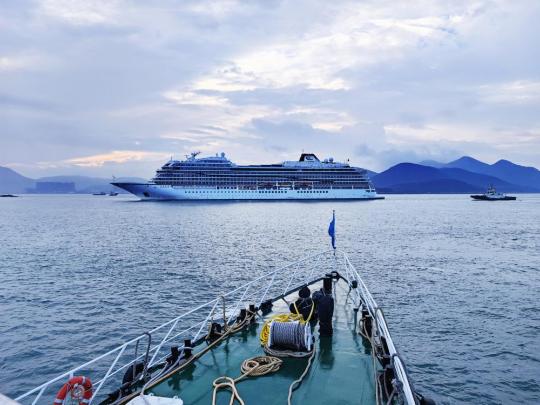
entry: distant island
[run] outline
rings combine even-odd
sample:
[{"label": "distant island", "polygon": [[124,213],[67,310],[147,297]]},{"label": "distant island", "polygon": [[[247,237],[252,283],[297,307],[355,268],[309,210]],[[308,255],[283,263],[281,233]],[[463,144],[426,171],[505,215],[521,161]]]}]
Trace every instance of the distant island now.
[{"label": "distant island", "polygon": [[[41,194],[90,194],[98,192],[108,192],[112,191],[121,193],[125,193],[125,191],[111,185],[111,179],[82,176],[60,176],[44,177],[36,179],[32,179],[24,176],[9,168],[0,166],[0,194],[20,194],[24,193]],[[128,177],[117,180],[141,182],[146,180],[138,178]]]},{"label": "distant island", "polygon": [[[522,166],[503,159],[491,165],[467,156],[465,156],[451,162],[445,163],[433,161],[424,161],[417,163],[406,162],[397,164],[380,173],[367,170],[379,194],[461,193],[477,193],[485,191],[488,185],[493,185],[499,191],[503,192],[540,193],[540,171],[533,167]],[[109,179],[81,176],[59,176],[30,179],[9,168],[0,166],[0,194],[11,194],[31,193],[44,194],[55,193],[59,194],[72,193],[87,194],[113,191],[124,193],[126,192],[111,185]],[[116,181],[146,182],[142,178],[123,178]]]},{"label": "distant island", "polygon": [[465,156],[448,163],[443,163],[432,161],[425,161],[418,163],[401,163],[371,177],[373,182],[379,193],[402,193],[406,194],[417,193],[476,193],[485,191],[488,185],[492,185],[502,192],[540,193],[540,171],[535,168],[518,165],[507,160],[501,160],[491,165],[485,163],[468,156]]}]

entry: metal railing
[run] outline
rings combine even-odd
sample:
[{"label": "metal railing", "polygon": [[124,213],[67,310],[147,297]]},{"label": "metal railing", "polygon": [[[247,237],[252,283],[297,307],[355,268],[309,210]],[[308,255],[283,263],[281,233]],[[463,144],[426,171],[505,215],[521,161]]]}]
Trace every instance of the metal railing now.
[{"label": "metal railing", "polygon": [[384,337],[387,344],[391,363],[394,367],[395,374],[397,379],[401,384],[401,388],[403,392],[404,400],[407,405],[414,405],[417,403],[415,399],[414,390],[408,376],[406,367],[396,349],[390,334],[386,320],[382,311],[367,288],[355,267],[353,266],[345,252],[340,252],[344,261],[344,267],[347,278],[350,282],[355,279],[358,283],[358,287],[355,289],[358,300],[365,305],[371,316],[375,321],[375,326],[380,337]]},{"label": "metal railing", "polygon": [[[395,348],[383,315],[363,281],[345,253],[341,252],[337,257],[333,251],[324,251],[303,258],[258,277],[237,288],[198,306],[154,328],[87,362],[61,374],[17,397],[15,400],[33,404],[48,402],[62,385],[70,378],[76,375],[84,375],[95,381],[93,395],[89,403],[105,399],[103,392],[115,391],[121,386],[123,373],[143,360],[151,359],[144,365],[146,370],[163,364],[169,355],[170,347],[177,346],[181,351],[185,338],[195,342],[205,334],[207,325],[214,320],[223,321],[223,312],[227,319],[234,319],[241,308],[249,304],[261,305],[268,298],[283,296],[291,287],[306,284],[332,271],[337,270],[346,275],[348,280],[358,280],[355,306],[363,302],[376,322],[379,334],[385,337],[395,369],[397,379],[401,382],[407,405],[415,404],[414,396],[405,367]],[[148,350],[140,355],[137,350],[140,345],[148,345]],[[335,269],[340,264],[338,259],[341,254],[343,259],[342,269]]]},{"label": "metal railing", "polygon": [[[259,306],[265,299],[283,294],[296,278],[301,283],[308,282],[307,276],[300,278],[298,274],[300,268],[304,266],[304,273],[311,276],[331,271],[330,267],[316,269],[310,266],[310,261],[317,259],[318,264],[324,256],[329,259],[333,256],[327,251],[308,256],[256,278],[237,288],[225,293],[182,314],[154,328],[87,362],[61,374],[17,397],[16,400],[34,405],[49,400],[66,381],[76,375],[84,375],[92,379],[94,388],[93,395],[90,403],[96,402],[99,394],[107,387],[109,391],[118,389],[121,384],[123,372],[148,356],[150,359],[146,367],[148,369],[165,361],[169,354],[164,351],[173,345],[177,345],[179,349],[183,349],[183,339],[190,339],[194,342],[206,333],[206,328],[209,322],[216,319],[222,320],[222,310],[217,310],[222,298],[227,301],[226,315],[228,319],[237,315],[242,306],[252,303]],[[137,355],[129,355],[137,346],[146,344],[150,335],[155,344],[150,346],[148,352]],[[295,271],[288,271],[293,267]]]}]

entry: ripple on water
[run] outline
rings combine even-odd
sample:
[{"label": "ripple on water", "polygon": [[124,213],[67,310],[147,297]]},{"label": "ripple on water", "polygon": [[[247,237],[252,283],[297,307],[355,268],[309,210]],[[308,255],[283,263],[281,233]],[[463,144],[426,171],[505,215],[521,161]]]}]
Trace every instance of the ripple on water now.
[{"label": "ripple on water", "polygon": [[14,396],[70,367],[83,362],[190,308],[284,263],[327,246],[327,224],[332,208],[337,212],[338,243],[350,256],[385,312],[394,340],[406,361],[417,389],[443,404],[466,403],[540,403],[539,375],[540,309],[537,297],[540,290],[540,197],[525,196],[516,204],[474,204],[463,196],[389,196],[386,200],[373,202],[176,204],[164,203],[133,203],[128,196],[111,199],[88,196],[25,196],[16,201],[0,201],[0,314],[0,392]]}]

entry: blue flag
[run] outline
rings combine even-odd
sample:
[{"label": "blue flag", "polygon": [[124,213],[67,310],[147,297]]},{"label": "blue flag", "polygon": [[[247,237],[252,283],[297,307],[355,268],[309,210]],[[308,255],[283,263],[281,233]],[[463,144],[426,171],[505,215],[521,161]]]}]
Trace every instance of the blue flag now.
[{"label": "blue flag", "polygon": [[333,217],[328,229],[328,233],[331,238],[331,241],[333,249],[336,249],[335,242],[335,211],[333,211]]}]

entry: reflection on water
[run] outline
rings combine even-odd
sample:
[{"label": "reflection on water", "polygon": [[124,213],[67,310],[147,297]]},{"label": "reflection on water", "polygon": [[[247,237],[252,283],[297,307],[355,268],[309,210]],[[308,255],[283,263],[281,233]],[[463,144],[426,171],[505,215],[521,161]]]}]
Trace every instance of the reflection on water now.
[{"label": "reflection on water", "polygon": [[332,337],[319,337],[319,354],[318,359],[321,365],[321,368],[326,369],[332,369],[334,362],[335,358],[332,352]]}]

